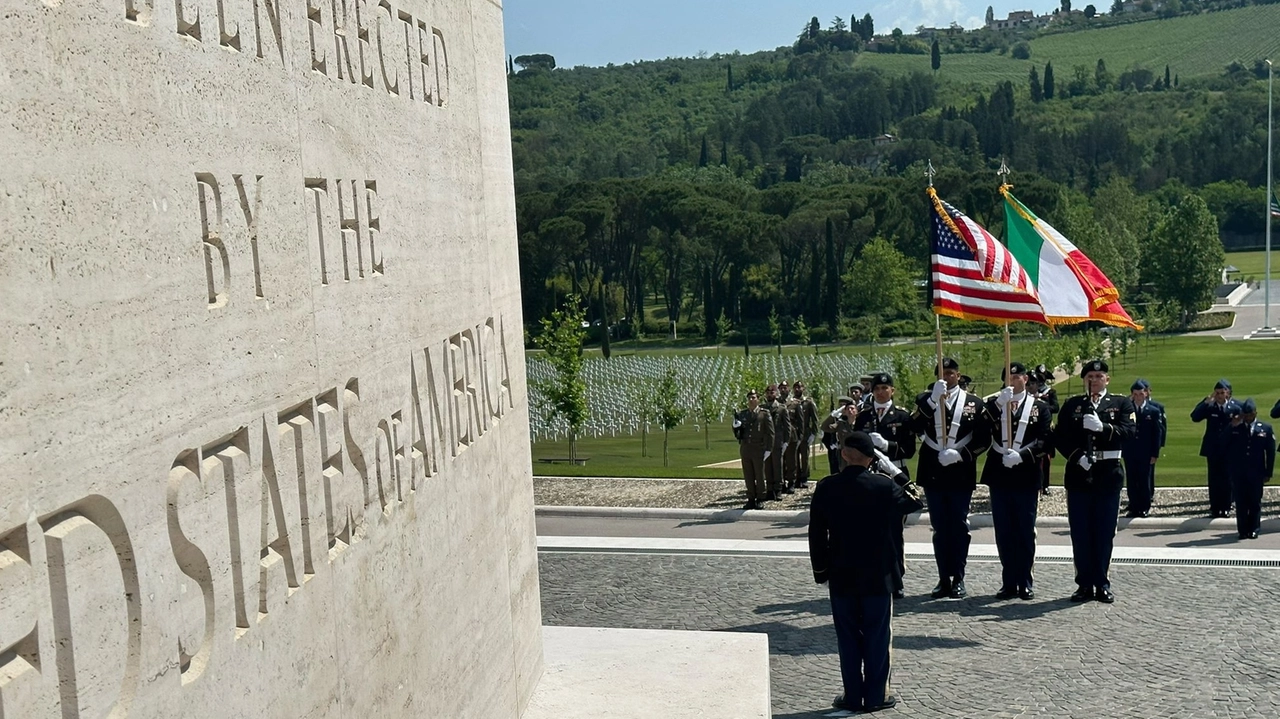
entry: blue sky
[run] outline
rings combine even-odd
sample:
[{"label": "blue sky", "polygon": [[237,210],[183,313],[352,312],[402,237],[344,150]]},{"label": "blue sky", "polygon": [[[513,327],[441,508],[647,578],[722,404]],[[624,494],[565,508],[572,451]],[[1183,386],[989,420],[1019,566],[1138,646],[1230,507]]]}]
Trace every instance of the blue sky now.
[{"label": "blue sky", "polygon": [[[897,26],[909,32],[920,25],[945,26],[954,20],[969,28],[980,25],[990,4],[998,18],[1020,9],[1047,12],[1061,4],[1055,0],[1033,0],[1029,2],[981,0],[908,0],[866,3],[814,0],[804,3],[770,0],[649,0],[642,2],[620,2],[616,0],[505,0],[506,47],[509,55],[548,53],[556,57],[558,66],[595,65],[696,55],[700,51],[711,53],[751,52],[792,43],[807,19],[816,15],[826,27],[836,14],[846,19],[871,12],[877,32],[886,32]],[[1111,3],[1102,0],[1074,0],[1081,7],[1091,1],[1102,11]]]}]

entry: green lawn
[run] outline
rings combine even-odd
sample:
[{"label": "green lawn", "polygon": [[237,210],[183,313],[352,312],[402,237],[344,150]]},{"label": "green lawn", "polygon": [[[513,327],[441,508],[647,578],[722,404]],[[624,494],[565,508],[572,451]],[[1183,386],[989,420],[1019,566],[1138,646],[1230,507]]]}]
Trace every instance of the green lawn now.
[{"label": "green lawn", "polygon": [[[1265,277],[1266,252],[1261,251],[1235,252],[1226,253],[1226,264],[1235,266],[1240,270],[1243,277],[1260,280]],[[1273,279],[1280,279],[1280,253],[1275,250],[1276,245],[1280,245],[1280,237],[1273,237],[1272,268]]]},{"label": "green lawn", "polygon": [[[1277,346],[1260,342],[1226,342],[1212,337],[1144,337],[1126,357],[1112,361],[1113,389],[1125,393],[1135,377],[1142,376],[1153,384],[1153,396],[1168,409],[1169,436],[1166,450],[1160,461],[1157,478],[1160,485],[1198,485],[1204,483],[1204,463],[1197,453],[1204,425],[1192,423],[1188,417],[1193,406],[1209,392],[1220,375],[1232,380],[1237,398],[1256,397],[1264,415],[1280,394],[1280,374],[1276,373]],[[701,465],[735,459],[738,451],[727,423],[710,426],[711,448],[705,450],[702,431],[689,423],[670,433],[670,467],[662,466],[662,432],[648,435],[648,457],[641,457],[641,435],[579,440],[578,456],[590,458],[585,466],[543,463],[539,459],[568,457],[567,442],[541,442],[533,444],[534,472],[540,475],[733,478],[741,475],[735,470],[699,469]],[[997,376],[1001,352],[992,352],[992,365],[973,374],[989,377]],[[989,378],[980,391],[994,391],[994,380]],[[1059,383],[1059,396],[1067,396],[1068,383]],[[1079,380],[1071,380],[1070,389],[1079,391]],[[1060,465],[1056,465],[1055,484],[1060,476]],[[824,467],[825,458],[819,457],[817,467]]]},{"label": "green lawn", "polygon": [[[1280,4],[1250,6],[1238,9],[1045,36],[1030,41],[1031,60],[1018,60],[1007,54],[947,54],[942,57],[939,80],[989,87],[1006,79],[1025,91],[1031,64],[1042,70],[1047,61],[1053,63],[1058,82],[1065,87],[1076,65],[1084,67],[1091,79],[1099,58],[1103,59],[1114,79],[1130,67],[1141,66],[1161,76],[1166,65],[1181,78],[1221,74],[1236,59],[1252,69],[1254,59],[1273,57],[1280,53]],[[856,62],[857,67],[875,67],[890,73],[931,72],[929,55],[861,53]]]}]

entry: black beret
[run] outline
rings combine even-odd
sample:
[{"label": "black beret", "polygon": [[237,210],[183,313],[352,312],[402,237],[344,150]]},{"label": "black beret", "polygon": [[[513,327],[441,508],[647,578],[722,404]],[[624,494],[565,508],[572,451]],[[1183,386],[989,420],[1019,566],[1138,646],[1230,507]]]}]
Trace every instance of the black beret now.
[{"label": "black beret", "polygon": [[961,375],[958,384],[963,387],[967,387],[973,381],[971,377],[967,375]]},{"label": "black beret", "polygon": [[856,450],[865,456],[870,457],[875,457],[875,449],[874,444],[870,436],[864,432],[857,431],[850,434],[843,439],[843,447]]},{"label": "black beret", "polygon": [[873,388],[878,385],[886,385],[892,387],[894,385],[892,376],[888,373],[881,372],[872,375],[871,382]]},{"label": "black beret", "polygon": [[1228,416],[1233,416],[1242,414],[1244,411],[1240,403],[1233,399],[1228,400],[1224,408],[1224,413]]},{"label": "black beret", "polygon": [[1242,414],[1256,414],[1257,410],[1256,401],[1252,398],[1247,398],[1241,405]]},{"label": "black beret", "polygon": [[1143,378],[1137,378],[1131,386],[1130,391],[1144,390],[1148,390],[1151,388],[1149,383]]},{"label": "black beret", "polygon": [[1090,372],[1109,372],[1109,367],[1105,360],[1097,359],[1083,363],[1080,375],[1082,379]]},{"label": "black beret", "polygon": [[[1023,363],[1017,362],[1012,362],[1007,369],[1011,371],[1013,375],[1028,375],[1027,369]],[[1002,378],[1007,379],[1008,375],[1002,369]]]},{"label": "black beret", "polygon": [[[958,361],[950,357],[944,357],[941,364],[941,369],[947,369],[959,371],[960,367]],[[935,376],[941,375],[939,369],[935,366]]]},{"label": "black beret", "polygon": [[1219,389],[1232,390],[1232,385],[1227,379],[1223,378],[1218,380],[1214,387],[1215,390]]}]

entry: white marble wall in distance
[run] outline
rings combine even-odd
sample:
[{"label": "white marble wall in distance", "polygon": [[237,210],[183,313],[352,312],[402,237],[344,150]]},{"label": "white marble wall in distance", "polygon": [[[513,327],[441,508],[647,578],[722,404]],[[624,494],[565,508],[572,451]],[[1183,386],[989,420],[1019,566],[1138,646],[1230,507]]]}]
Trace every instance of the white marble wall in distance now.
[{"label": "white marble wall in distance", "polygon": [[438,719],[520,716],[543,670],[501,6],[492,0],[0,0],[0,717],[408,717]]}]

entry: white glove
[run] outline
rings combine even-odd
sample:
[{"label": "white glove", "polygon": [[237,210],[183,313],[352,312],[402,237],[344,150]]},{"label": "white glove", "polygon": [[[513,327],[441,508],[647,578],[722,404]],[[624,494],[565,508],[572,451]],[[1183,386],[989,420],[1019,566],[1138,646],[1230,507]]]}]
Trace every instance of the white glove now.
[{"label": "white glove", "polygon": [[997,406],[1002,410],[1008,406],[1011,402],[1013,397],[1013,392],[1011,387],[1004,387],[997,396],[995,401]]},{"label": "white glove", "polygon": [[958,462],[962,459],[960,452],[954,449],[949,448],[941,451],[938,456],[939,464],[943,466],[949,466]]},{"label": "white glove", "polygon": [[934,383],[931,393],[931,400],[932,404],[937,405],[947,393],[947,386],[944,380],[940,379]]},{"label": "white glove", "polygon": [[839,450],[839,445],[837,444],[831,444],[830,446],[829,444],[829,449],[834,452]]},{"label": "white glove", "polygon": [[1004,455],[1002,460],[1003,464],[1006,468],[1011,468],[1023,463],[1023,458],[1019,452],[1010,451]]},{"label": "white glove", "polygon": [[883,451],[888,450],[888,442],[882,435],[877,432],[871,432],[869,435],[876,449]]},{"label": "white glove", "polygon": [[784,442],[781,447],[781,451],[785,452],[787,449],[789,445],[789,443]]},{"label": "white glove", "polygon": [[1091,459],[1087,456],[1081,456],[1077,462],[1078,465],[1087,471],[1091,470],[1093,463]]},{"label": "white glove", "polygon": [[843,407],[834,409],[830,414],[830,417],[834,418],[838,418],[843,412]]},{"label": "white glove", "polygon": [[1103,424],[1096,414],[1085,414],[1082,418],[1082,426],[1087,431],[1096,433],[1101,432],[1103,428]]},{"label": "white glove", "polygon": [[735,419],[733,422],[732,426],[736,429],[741,427],[743,423],[739,420]]},{"label": "white glove", "polygon": [[771,450],[767,450],[764,452],[763,459],[766,461],[770,458],[771,454]]},{"label": "white glove", "polygon": [[880,458],[877,465],[882,474],[884,474],[892,478],[896,477],[902,473],[902,470],[886,458]]},{"label": "white glove", "polygon": [[811,445],[815,439],[815,435],[811,433],[807,438],[806,443]]}]

